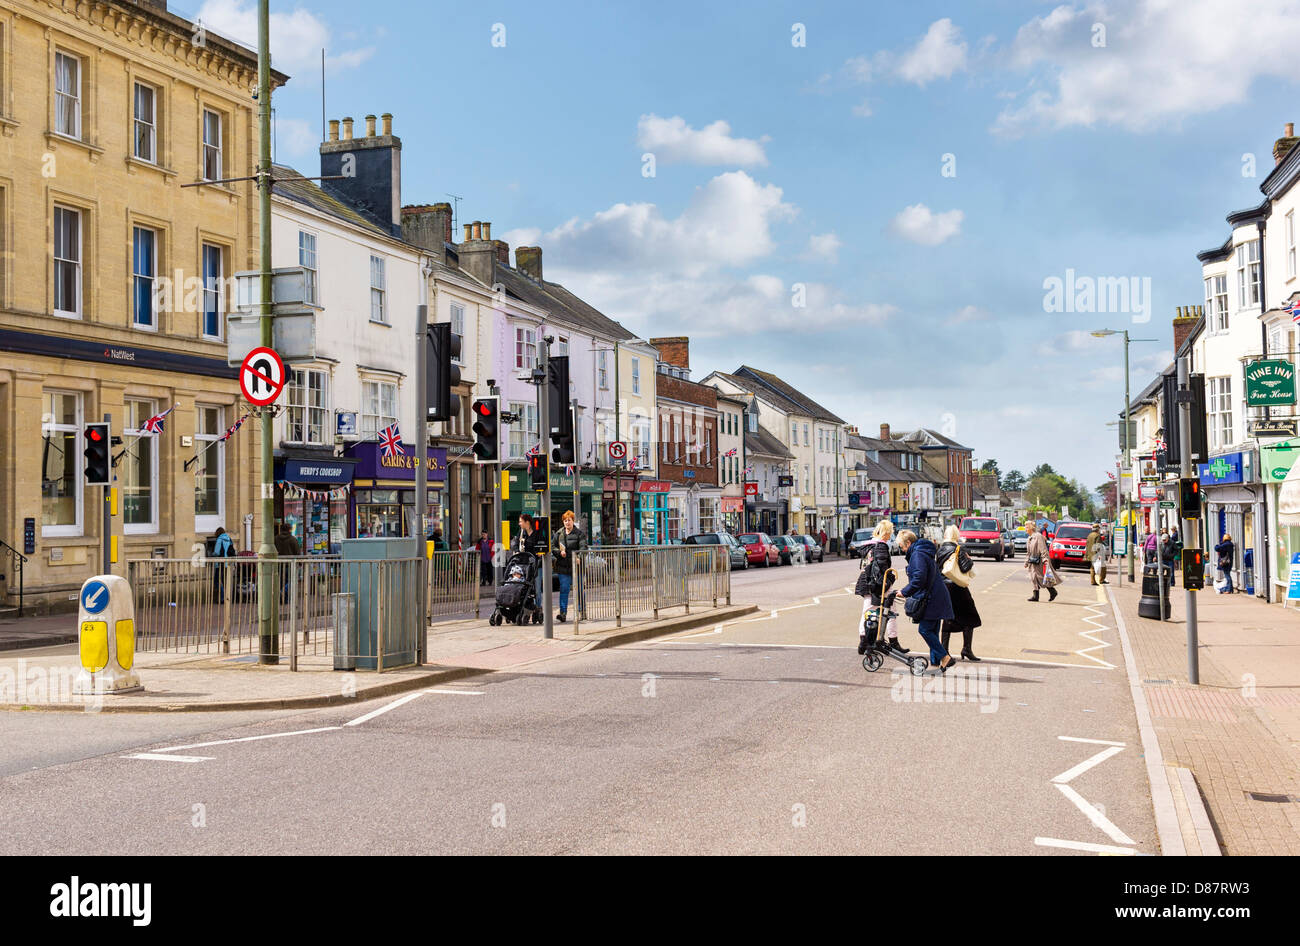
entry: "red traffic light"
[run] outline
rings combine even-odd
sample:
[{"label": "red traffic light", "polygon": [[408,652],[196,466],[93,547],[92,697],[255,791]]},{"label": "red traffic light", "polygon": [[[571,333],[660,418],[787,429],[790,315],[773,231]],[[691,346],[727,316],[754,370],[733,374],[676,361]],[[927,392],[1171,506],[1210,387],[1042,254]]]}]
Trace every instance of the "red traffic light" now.
[{"label": "red traffic light", "polygon": [[486,417],[492,413],[491,407],[487,402],[478,401],[473,406],[474,410],[481,416]]},{"label": "red traffic light", "polygon": [[86,434],[89,439],[97,442],[103,439],[100,430],[96,427],[89,427]]}]

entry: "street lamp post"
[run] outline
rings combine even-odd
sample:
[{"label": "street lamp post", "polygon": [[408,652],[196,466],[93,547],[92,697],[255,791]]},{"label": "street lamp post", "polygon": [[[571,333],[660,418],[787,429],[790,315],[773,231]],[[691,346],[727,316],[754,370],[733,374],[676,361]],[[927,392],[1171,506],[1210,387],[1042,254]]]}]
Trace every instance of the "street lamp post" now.
[{"label": "street lamp post", "polygon": [[[1102,338],[1122,333],[1124,343],[1125,402],[1123,426],[1123,446],[1124,468],[1128,469],[1132,480],[1130,429],[1131,396],[1130,391],[1130,369],[1129,346],[1131,342],[1157,342],[1157,339],[1131,339],[1127,330],[1120,331],[1108,329],[1103,329],[1090,332],[1093,337]],[[1133,548],[1136,532],[1132,519],[1131,495],[1126,492],[1124,504],[1125,529],[1133,529],[1132,533],[1126,532],[1126,554],[1128,578],[1131,584],[1135,581],[1135,565]],[[1117,492],[1123,486],[1121,469],[1121,477],[1117,487]]]}]

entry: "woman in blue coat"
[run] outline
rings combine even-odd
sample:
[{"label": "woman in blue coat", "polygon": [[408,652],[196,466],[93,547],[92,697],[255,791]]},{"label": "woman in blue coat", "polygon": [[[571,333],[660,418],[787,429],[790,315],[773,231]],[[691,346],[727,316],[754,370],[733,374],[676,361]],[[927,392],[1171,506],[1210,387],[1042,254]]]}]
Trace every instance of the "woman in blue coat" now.
[{"label": "woman in blue coat", "polygon": [[936,547],[929,539],[919,539],[912,531],[904,530],[899,535],[898,543],[907,561],[906,571],[909,583],[898,593],[905,599],[924,593],[927,597],[921,614],[912,618],[919,624],[919,632],[930,647],[930,663],[944,673],[955,662],[942,643],[939,633],[941,621],[954,619],[954,613],[946,585],[936,561]]}]

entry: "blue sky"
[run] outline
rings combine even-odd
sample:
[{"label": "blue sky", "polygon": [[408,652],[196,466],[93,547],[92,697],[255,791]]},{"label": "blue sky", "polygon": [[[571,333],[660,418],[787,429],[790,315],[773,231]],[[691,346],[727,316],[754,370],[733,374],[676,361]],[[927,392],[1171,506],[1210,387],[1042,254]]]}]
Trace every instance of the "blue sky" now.
[{"label": "blue sky", "polygon": [[[694,376],[747,363],[776,372],[868,433],[887,421],[895,431],[922,425],[945,430],[1006,470],[1045,462],[1091,486],[1101,482],[1116,453],[1116,429],[1104,426],[1123,407],[1122,345],[1085,334],[1106,326],[1161,340],[1133,347],[1135,391],[1171,358],[1173,307],[1204,301],[1195,253],[1224,241],[1226,212],[1255,204],[1284,122],[1298,119],[1290,62],[1300,36],[1299,0],[1259,0],[1249,19],[1212,0],[1061,5],[1030,3],[511,3],[468,5],[314,0],[301,4],[272,2],[275,64],[294,78],[276,97],[278,159],[309,170],[320,134],[320,48],[327,48],[327,117],[391,112],[403,146],[403,203],[434,202],[459,194],[461,221],[491,220],[494,236],[542,245],[546,271],[642,336],[689,334]],[[1044,281],[1071,269],[1081,276],[1150,278],[1150,314],[1044,312]],[[255,40],[252,0],[193,0],[171,8],[248,41]],[[1244,154],[1255,155],[1257,176],[1243,177]],[[655,154],[654,176],[642,174],[645,153]],[[796,47],[794,24],[803,24],[806,44]]]}]

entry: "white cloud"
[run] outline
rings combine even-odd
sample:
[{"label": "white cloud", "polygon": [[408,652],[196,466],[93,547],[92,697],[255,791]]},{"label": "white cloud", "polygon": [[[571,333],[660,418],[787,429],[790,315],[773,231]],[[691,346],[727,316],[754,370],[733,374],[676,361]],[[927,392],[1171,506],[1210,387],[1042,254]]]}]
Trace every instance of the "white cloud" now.
[{"label": "white cloud", "polygon": [[931,24],[924,37],[910,50],[902,55],[896,69],[898,77],[922,86],[938,78],[950,78],[954,73],[967,69],[967,45],[962,38],[960,29],[948,18],[943,18]]},{"label": "white cloud", "polygon": [[729,122],[718,120],[700,129],[691,128],[681,116],[665,118],[652,114],[642,115],[638,123],[637,145],[645,151],[653,152],[659,162],[707,165],[763,166],[768,164],[762,144],[769,139],[765,136],[759,140],[732,137]]},{"label": "white cloud", "polygon": [[575,218],[536,238],[553,260],[572,262],[590,271],[665,270],[696,275],[721,266],[745,266],[771,253],[775,247],[772,224],[796,215],[796,207],[782,201],[782,188],[758,183],[742,170],[720,174],[696,190],[680,217],[668,220],[654,203],[616,204],[586,220]]},{"label": "white cloud", "polygon": [[[299,7],[288,13],[270,13],[270,34],[273,66],[288,71],[314,64],[318,67],[321,48],[327,49],[327,61],[342,69],[356,66],[368,59],[374,48],[340,52],[330,57],[330,31],[327,25],[307,10]],[[253,0],[205,0],[195,17],[204,28],[255,49],[257,45],[257,3]]]},{"label": "white cloud", "polygon": [[926,246],[936,246],[959,234],[965,213],[958,209],[937,213],[932,212],[926,205],[919,203],[907,207],[892,220],[890,226],[891,232],[904,239]]},{"label": "white cloud", "polygon": [[317,155],[320,142],[320,130],[313,124],[305,120],[275,115],[273,129],[276,148],[275,159],[279,162],[286,163],[297,157],[309,157]]},{"label": "white cloud", "polygon": [[951,325],[963,324],[963,323],[986,320],[990,316],[988,312],[974,305],[966,305],[947,318],[947,323]]},{"label": "white cloud", "polygon": [[838,257],[838,250],[842,247],[842,242],[834,232],[830,232],[823,234],[815,234],[810,236],[806,258],[836,262]]},{"label": "white cloud", "polygon": [[[1099,3],[1061,6],[1022,25],[1005,58],[1012,67],[1031,72],[1030,81],[1014,103],[1003,110],[992,128],[1011,137],[1032,129],[1053,130],[1074,126],[1114,125],[1137,132],[1166,127],[1182,118],[1248,102],[1252,85],[1261,77],[1294,81],[1293,52],[1300,43],[1300,3],[1295,0],[1257,0],[1249,5],[1249,15],[1241,15],[1216,0],[1141,0],[1111,8]],[[1094,23],[1104,24],[1106,46],[1093,46]]]},{"label": "white cloud", "polygon": [[868,101],[864,99],[861,103],[852,107],[852,114],[858,117],[869,117],[874,113]]}]

